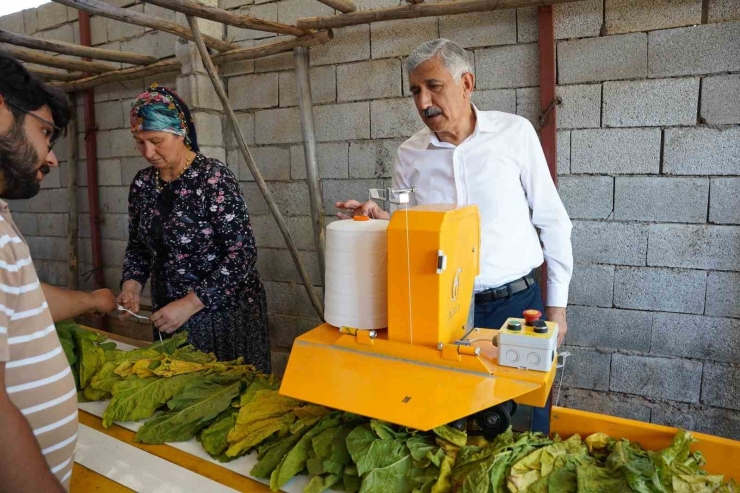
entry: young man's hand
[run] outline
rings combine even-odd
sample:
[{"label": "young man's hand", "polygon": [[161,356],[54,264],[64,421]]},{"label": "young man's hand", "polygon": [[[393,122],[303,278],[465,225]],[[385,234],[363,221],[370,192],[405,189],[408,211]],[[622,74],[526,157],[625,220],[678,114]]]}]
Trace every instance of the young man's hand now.
[{"label": "young man's hand", "polygon": [[566,335],[568,329],[566,317],[566,307],[546,307],[545,312],[545,319],[549,321],[554,322],[558,324],[559,331],[558,336],[558,347],[561,346]]},{"label": "young man's hand", "polygon": [[103,315],[116,310],[116,302],[113,293],[110,289],[104,288],[91,292],[92,301],[93,307],[90,311],[90,313],[94,313],[99,315]]}]

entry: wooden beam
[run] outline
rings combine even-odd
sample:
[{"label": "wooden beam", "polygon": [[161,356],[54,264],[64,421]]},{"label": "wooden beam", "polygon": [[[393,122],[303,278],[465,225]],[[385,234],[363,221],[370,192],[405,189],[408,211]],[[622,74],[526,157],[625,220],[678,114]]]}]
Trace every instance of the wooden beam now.
[{"label": "wooden beam", "polygon": [[298,20],[296,24],[299,28],[308,29],[321,29],[332,28],[391,20],[450,15],[477,12],[510,9],[565,3],[583,0],[462,0],[437,3],[424,3],[416,5],[408,5],[389,8],[359,11],[331,16],[302,18]]},{"label": "wooden beam", "polygon": [[8,55],[22,61],[52,67],[90,73],[101,73],[119,70],[116,66],[99,62],[90,62],[64,57],[54,57],[37,52],[19,48],[6,44],[0,44],[0,53]]},{"label": "wooden beam", "polygon": [[199,2],[192,0],[145,0],[149,3],[189,15],[222,23],[236,27],[288,35],[301,36],[309,33],[309,32],[290,25],[258,19],[250,15],[239,14],[229,11],[205,5]]},{"label": "wooden beam", "polygon": [[[179,24],[163,19],[144,14],[131,10],[115,7],[98,0],[52,0],[55,2],[66,6],[123,22],[160,30],[193,41],[193,36],[189,29]],[[219,51],[229,51],[237,48],[240,46],[209,36],[204,36],[206,44],[210,47]]]},{"label": "wooden beam", "polygon": [[339,11],[343,13],[348,13],[356,11],[357,9],[356,5],[350,0],[318,0],[318,1]]},{"label": "wooden beam", "polygon": [[[160,74],[180,71],[181,63],[175,59],[170,59],[146,66],[128,68],[64,83],[51,83],[51,85],[67,92],[88,89],[113,82],[118,82],[138,79]],[[325,43],[333,38],[333,32],[329,30],[315,33],[290,40],[272,43],[252,48],[243,48],[222,53],[211,57],[215,65],[258,58],[289,51],[300,46],[312,46]]]},{"label": "wooden beam", "polygon": [[29,71],[44,81],[72,81],[83,78],[87,75],[82,72],[68,72],[32,67],[26,67]]},{"label": "wooden beam", "polygon": [[243,158],[264,198],[284,238],[294,262],[301,277],[308,296],[319,317],[323,320],[323,306],[313,288],[310,278],[288,229],[287,225],[259,169],[256,164],[240,129],[238,121],[222,82],[218,76],[213,62],[208,53],[207,48],[200,33],[196,18],[188,14],[187,18],[193,34],[205,68],[230,122],[235,137]]},{"label": "wooden beam", "polygon": [[12,32],[0,29],[0,41],[19,46],[69,55],[139,65],[146,65],[158,62],[156,57],[88,47],[59,41],[49,40]]}]

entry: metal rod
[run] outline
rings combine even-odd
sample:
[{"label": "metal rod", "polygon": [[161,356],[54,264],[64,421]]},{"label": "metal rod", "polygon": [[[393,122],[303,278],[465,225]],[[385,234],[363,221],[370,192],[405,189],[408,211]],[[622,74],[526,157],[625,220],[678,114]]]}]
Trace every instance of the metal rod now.
[{"label": "metal rod", "polygon": [[70,104],[72,109],[71,116],[67,129],[68,154],[67,161],[68,222],[68,280],[67,285],[70,290],[78,290],[79,278],[78,233],[78,207],[77,170],[78,160],[77,137],[76,100],[76,96],[73,92],[70,96]]},{"label": "metal rod", "polygon": [[276,222],[284,238],[301,277],[308,296],[319,317],[323,320],[323,308],[319,299],[314,291],[307,272],[302,262],[284,219],[271,194],[257,166],[241,132],[237,119],[225,90],[222,82],[216,73],[215,67],[209,55],[205,44],[200,33],[196,18],[192,16],[186,16],[204,65],[228,118],[241,153]]},{"label": "metal rod", "polygon": [[322,283],[325,289],[324,277],[325,273],[325,224],[323,198],[317,155],[312,96],[309,68],[310,56],[308,48],[299,47],[294,49],[294,58],[297,87],[296,91],[299,107],[304,148],[306,173],[306,179],[309,191],[311,218]]}]

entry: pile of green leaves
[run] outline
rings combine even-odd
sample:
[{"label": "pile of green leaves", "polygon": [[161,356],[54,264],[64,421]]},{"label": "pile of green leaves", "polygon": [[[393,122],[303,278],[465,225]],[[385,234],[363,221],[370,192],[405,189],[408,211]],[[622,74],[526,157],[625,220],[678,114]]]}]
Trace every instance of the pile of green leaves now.
[{"label": "pile of green leaves", "polygon": [[702,471],[703,456],[689,449],[695,441],[689,432],[678,431],[670,447],[656,452],[646,451],[638,444],[596,433],[583,440],[576,434],[565,440],[536,433],[515,433],[510,430],[489,441],[446,426],[422,432],[310,404],[279,395],[280,379],[260,374],[240,361],[217,362],[213,354],[200,352],[188,344],[186,332],[134,351],[120,351],[106,338],[67,321],[56,325],[60,339],[73,371],[83,400],[111,399],[103,415],[103,427],[109,427],[116,421],[146,421],[136,434],[136,441],[150,444],[183,441],[196,437],[211,456],[225,463],[255,451],[259,462],[246,474],[269,481],[271,490],[278,491],[297,475],[305,474],[310,478],[304,492],[317,493],[331,489],[355,493],[623,493],[740,493],[736,484]]}]

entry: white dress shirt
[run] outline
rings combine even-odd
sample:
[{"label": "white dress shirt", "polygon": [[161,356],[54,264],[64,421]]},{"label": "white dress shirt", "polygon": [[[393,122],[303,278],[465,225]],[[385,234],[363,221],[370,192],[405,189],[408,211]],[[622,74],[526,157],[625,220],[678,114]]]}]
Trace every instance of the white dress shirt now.
[{"label": "white dress shirt", "polygon": [[[547,306],[563,307],[567,305],[568,289],[572,274],[573,262],[570,236],[572,225],[552,180],[536,131],[529,121],[519,116],[495,111],[479,111],[473,106],[477,119],[474,133],[458,146],[440,141],[434,132],[426,128],[416,133],[399,147],[393,173],[393,188],[417,187],[409,205],[440,203],[452,203],[459,207],[473,204],[478,206],[481,219],[480,275],[476,279],[475,292],[500,286],[524,276],[547,260]],[[540,230],[539,238],[535,226]]]}]

